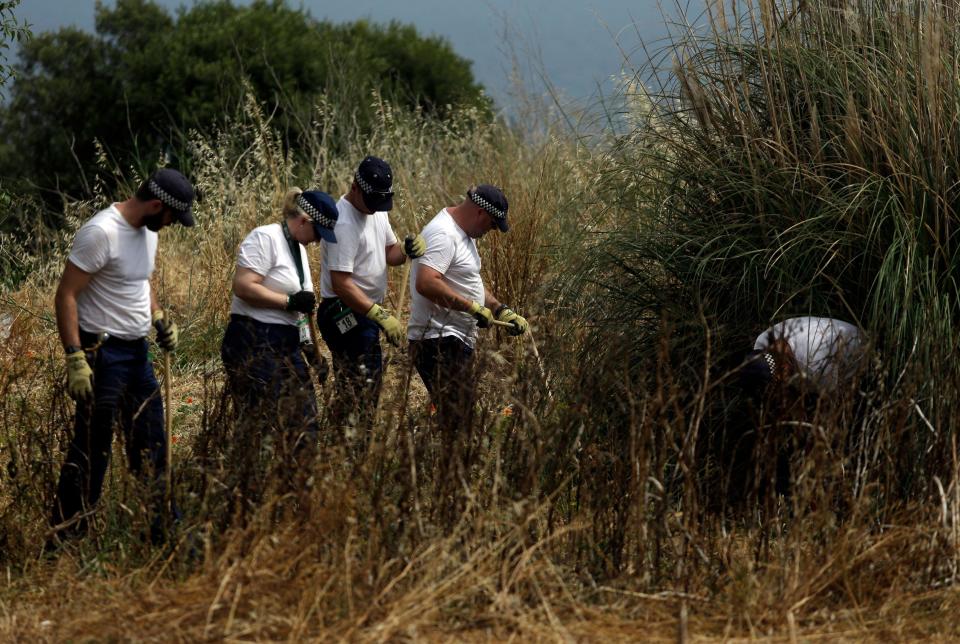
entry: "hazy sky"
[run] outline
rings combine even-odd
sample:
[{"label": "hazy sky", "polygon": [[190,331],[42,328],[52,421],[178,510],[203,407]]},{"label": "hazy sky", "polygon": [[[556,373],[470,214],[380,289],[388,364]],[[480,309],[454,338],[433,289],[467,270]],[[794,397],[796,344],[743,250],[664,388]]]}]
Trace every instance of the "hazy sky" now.
[{"label": "hazy sky", "polygon": [[[658,0],[288,0],[289,6],[306,8],[312,16],[338,22],[366,18],[380,22],[395,20],[415,24],[421,33],[441,35],[449,39],[458,53],[472,61],[475,76],[502,105],[507,102],[512,55],[521,62],[521,70],[527,81],[534,80],[543,70],[553,84],[569,97],[583,98],[595,93],[599,84],[609,90],[609,78],[619,73],[627,55],[635,66],[646,58],[638,46],[641,41],[655,48],[668,32]],[[15,14],[32,24],[34,31],[52,30],[68,25],[93,30],[95,0],[23,0]],[[184,5],[191,7],[193,0],[155,0],[172,10]],[[668,14],[676,15],[675,0],[664,0]],[[698,0],[690,0],[694,6],[700,6]]]}]

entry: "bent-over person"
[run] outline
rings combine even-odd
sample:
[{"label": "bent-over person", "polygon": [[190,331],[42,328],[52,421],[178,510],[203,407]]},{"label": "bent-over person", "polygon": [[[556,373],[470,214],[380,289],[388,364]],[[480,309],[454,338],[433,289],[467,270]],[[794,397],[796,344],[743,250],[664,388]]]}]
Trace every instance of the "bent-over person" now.
[{"label": "bent-over person", "polygon": [[[430,395],[447,449],[457,452],[449,454],[459,467],[463,467],[472,429],[477,379],[474,369],[474,352],[478,329],[492,327],[494,319],[511,324],[510,335],[522,335],[528,328],[528,323],[485,288],[481,275],[481,260],[476,241],[495,228],[504,233],[509,230],[507,198],[499,188],[485,184],[469,188],[464,201],[441,210],[421,232],[427,246],[425,253],[414,262],[410,278],[411,313],[407,334],[411,359]],[[449,469],[441,474],[441,479],[457,476]]]},{"label": "bent-over person", "polygon": [[[245,479],[259,477],[263,472],[250,459],[259,459],[261,442],[267,434],[279,440],[282,449],[300,457],[312,453],[318,436],[317,405],[309,363],[319,381],[325,380],[327,368],[325,362],[317,353],[309,332],[310,316],[317,305],[305,246],[323,240],[332,244],[337,241],[333,230],[338,217],[335,204],[329,194],[314,190],[304,192],[294,187],[285,195],[280,222],[260,226],[251,231],[239,246],[229,322],[221,346],[221,356],[227,373],[229,389],[238,415],[238,437],[235,449],[242,454],[243,472],[238,473]],[[241,485],[249,496],[257,496],[262,490],[249,479]]]}]

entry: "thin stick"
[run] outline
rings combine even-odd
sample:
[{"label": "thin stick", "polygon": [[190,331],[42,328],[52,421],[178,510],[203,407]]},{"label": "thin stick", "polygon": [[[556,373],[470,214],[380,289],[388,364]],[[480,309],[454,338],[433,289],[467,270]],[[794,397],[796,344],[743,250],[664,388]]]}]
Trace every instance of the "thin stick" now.
[{"label": "thin stick", "polygon": [[[407,284],[409,280],[410,273],[413,260],[408,258],[405,263],[404,267],[402,280],[400,286],[399,296],[395,302],[396,312],[397,319],[401,319]],[[381,379],[382,383],[386,381],[387,368],[392,360],[386,360],[383,365]],[[392,349],[392,353],[398,351],[400,347]]]},{"label": "thin stick", "polygon": [[[406,293],[406,287],[409,277],[412,263],[412,259],[407,258],[404,267],[403,277],[401,282],[399,296],[394,302],[394,306],[396,310],[396,317],[401,320],[402,314],[403,303]],[[385,383],[387,379],[388,368],[396,356],[396,352],[400,351],[400,347],[389,347],[386,358],[383,360],[380,379],[381,383]],[[375,413],[378,423],[381,417],[381,406],[378,405]]]},{"label": "thin stick", "polygon": [[312,314],[306,314],[311,343],[313,344],[316,362],[317,365],[322,364],[323,360],[323,357],[321,353],[317,336],[317,332],[313,320]]},{"label": "thin stick", "polygon": [[526,334],[530,340],[530,344],[534,354],[539,370],[548,394],[548,398],[552,401],[554,397],[548,376],[542,362],[533,334],[529,330]]},{"label": "thin stick", "polygon": [[[420,536],[424,536],[424,529],[420,504],[415,452],[412,434],[408,428],[403,431],[407,450],[407,456],[409,461],[411,492],[413,499],[414,511]],[[412,266],[413,259],[408,258],[405,264],[398,298],[395,303],[398,316],[401,315]],[[409,388],[412,368],[408,368],[405,375],[403,405],[400,411],[400,418],[398,424],[398,433],[403,425],[403,421],[409,396]],[[384,379],[389,362],[386,362],[383,367]]]},{"label": "thin stick", "polygon": [[[553,400],[554,396],[550,386],[549,379],[545,370],[531,330],[528,329],[521,337],[526,337],[529,339],[531,348],[536,361],[542,379],[546,388],[549,400]],[[497,326],[514,328],[514,324],[510,322],[502,321],[494,319],[492,323]]]},{"label": "thin stick", "polygon": [[[396,312],[396,316],[399,320],[401,318],[407,286],[414,258],[407,257],[404,251],[405,262],[400,286],[399,295],[393,302]],[[408,235],[404,242],[412,237]],[[384,375],[386,370],[386,363],[384,366]]]},{"label": "thin stick", "polygon": [[172,379],[170,355],[169,351],[163,351],[164,384],[165,412],[164,418],[166,439],[166,490],[167,508],[172,516],[173,506],[173,498],[172,494],[173,480],[172,433],[172,407],[171,403],[172,399],[171,393],[172,383]]},{"label": "thin stick", "polygon": [[407,285],[408,284],[413,260],[408,258],[405,264],[402,280],[400,286],[399,296],[397,300],[396,305],[398,316],[402,311]]}]

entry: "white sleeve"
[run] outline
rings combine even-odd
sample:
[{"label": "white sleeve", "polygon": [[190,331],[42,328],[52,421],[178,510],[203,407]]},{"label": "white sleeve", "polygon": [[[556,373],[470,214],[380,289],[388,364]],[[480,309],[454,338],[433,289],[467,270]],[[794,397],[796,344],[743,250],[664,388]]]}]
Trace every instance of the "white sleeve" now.
[{"label": "white sleeve", "polygon": [[276,248],[269,236],[260,230],[254,230],[244,239],[239,248],[238,253],[237,266],[249,269],[264,277],[276,264],[277,258]]},{"label": "white sleeve", "polygon": [[337,240],[336,243],[326,243],[324,249],[326,256],[328,270],[353,273],[355,260],[359,250],[359,235],[357,230],[352,226],[346,223],[339,223],[333,228]]},{"label": "white sleeve", "polygon": [[398,239],[393,230],[390,221],[388,217],[384,213],[384,237],[385,241],[384,246],[388,247],[398,243]]},{"label": "white sleeve", "polygon": [[432,268],[444,275],[449,268],[454,257],[456,245],[456,239],[442,230],[438,230],[425,237],[426,247],[426,251],[419,259],[422,265]]},{"label": "white sleeve", "polygon": [[770,343],[770,338],[774,331],[774,326],[766,330],[757,337],[753,349],[756,351],[762,351],[768,348]]},{"label": "white sleeve", "polygon": [[69,260],[73,264],[86,273],[95,273],[102,269],[108,261],[110,256],[109,239],[108,235],[101,227],[94,225],[82,226],[75,237]]}]

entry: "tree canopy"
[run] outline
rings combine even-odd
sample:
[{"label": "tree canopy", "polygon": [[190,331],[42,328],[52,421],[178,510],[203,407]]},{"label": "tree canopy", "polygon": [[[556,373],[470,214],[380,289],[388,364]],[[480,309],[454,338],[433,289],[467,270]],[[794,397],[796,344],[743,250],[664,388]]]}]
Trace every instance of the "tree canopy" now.
[{"label": "tree canopy", "polygon": [[19,42],[29,37],[31,33],[28,24],[18,21],[13,11],[19,4],[21,0],[0,0],[0,87],[2,87],[11,75],[13,71],[7,61],[7,53],[11,42]]},{"label": "tree canopy", "polygon": [[291,144],[311,120],[313,106],[320,98],[362,126],[372,118],[371,93],[375,88],[391,103],[443,117],[451,106],[475,105],[487,110],[489,103],[473,76],[470,62],[457,55],[444,38],[420,36],[414,27],[397,23],[379,25],[361,21],[341,25],[315,19],[305,10],[291,8],[282,0],[257,0],[248,6],[235,6],[228,0],[207,0],[172,15],[151,0],[117,0],[115,8],[97,2],[95,33],[69,28],[38,34],[21,45],[15,80],[9,87],[11,99],[0,110],[0,176],[49,191],[83,196],[92,190],[91,172],[98,152],[96,141],[119,166],[154,164],[161,153],[181,149],[186,131],[223,124],[235,112],[247,86],[274,115],[274,122]]}]

